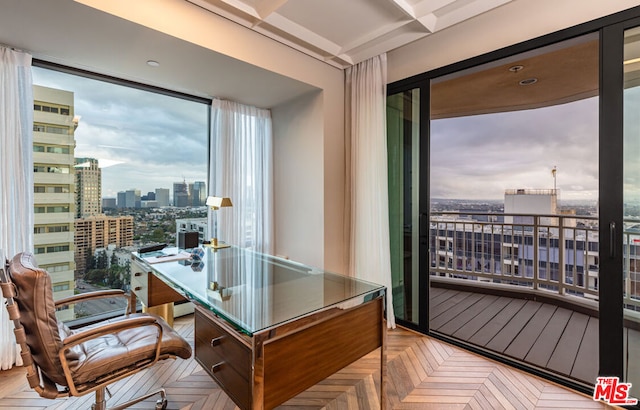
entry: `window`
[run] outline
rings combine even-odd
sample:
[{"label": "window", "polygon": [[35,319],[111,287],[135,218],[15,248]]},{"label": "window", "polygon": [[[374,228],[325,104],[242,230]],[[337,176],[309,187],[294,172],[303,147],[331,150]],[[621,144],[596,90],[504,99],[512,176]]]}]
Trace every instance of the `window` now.
[{"label": "window", "polygon": [[46,209],[46,213],[60,213],[69,212],[70,208],[70,206],[64,205],[59,205],[57,206],[48,206]]},{"label": "window", "polygon": [[58,225],[54,226],[48,226],[47,228],[47,232],[51,233],[58,232],[68,232],[69,230],[69,226],[67,225]]},{"label": "window", "polygon": [[71,289],[70,288],[69,283],[63,283],[59,284],[54,284],[53,286],[53,290],[54,292],[58,292]]},{"label": "window", "polygon": [[68,244],[66,245],[60,245],[50,246],[46,247],[46,253],[63,252],[68,251],[70,250],[70,246]]},{"label": "window", "polygon": [[[37,260],[40,265],[57,274],[54,292],[67,297],[73,291],[76,278],[81,285],[75,292],[86,292],[89,288],[84,282],[89,271],[99,270],[101,277],[90,276],[94,284],[127,288],[129,282],[127,268],[123,266],[106,274],[91,258],[97,248],[115,244],[119,252],[126,252],[148,243],[160,241],[175,245],[175,219],[202,218],[206,222],[207,210],[203,199],[207,197],[208,144],[210,101],[168,91],[156,92],[139,85],[115,84],[113,78],[101,82],[98,75],[88,77],[45,67],[47,63],[35,62],[32,68],[34,88],[34,181],[36,225]],[[102,312],[102,307],[83,306],[60,311],[58,315],[63,320]],[[185,194],[176,200],[175,192]],[[70,242],[60,241],[67,236]]]},{"label": "window", "polygon": [[69,115],[69,107],[67,106],[58,106],[39,102],[34,104],[34,111],[48,112],[51,113],[65,115]]},{"label": "window", "polygon": [[55,147],[51,146],[46,148],[48,153],[52,153],[69,154],[70,152],[69,147]]},{"label": "window", "polygon": [[55,134],[59,134],[68,135],[69,133],[69,128],[60,126],[43,124],[38,124],[34,122],[33,130],[39,132],[43,132]]},{"label": "window", "polygon": [[71,169],[67,166],[54,166],[38,165],[34,165],[34,172],[58,173],[65,174],[69,174]]}]

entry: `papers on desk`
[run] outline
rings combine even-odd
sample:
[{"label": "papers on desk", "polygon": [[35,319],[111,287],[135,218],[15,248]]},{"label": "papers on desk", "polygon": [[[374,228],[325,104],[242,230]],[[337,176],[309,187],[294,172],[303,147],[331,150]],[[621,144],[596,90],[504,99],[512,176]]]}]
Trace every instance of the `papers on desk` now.
[{"label": "papers on desk", "polygon": [[180,251],[180,252],[164,254],[156,256],[142,257],[146,262],[151,264],[165,262],[190,259],[191,257],[191,253],[184,251]]}]

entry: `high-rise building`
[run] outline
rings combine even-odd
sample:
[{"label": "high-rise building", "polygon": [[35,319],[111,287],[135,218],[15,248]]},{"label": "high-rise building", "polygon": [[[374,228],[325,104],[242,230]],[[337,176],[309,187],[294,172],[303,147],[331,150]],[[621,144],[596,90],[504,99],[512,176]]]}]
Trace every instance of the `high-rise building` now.
[{"label": "high-rise building", "polygon": [[98,160],[93,158],[75,158],[76,192],[76,218],[82,218],[102,213],[101,194],[101,170],[99,167]]},{"label": "high-rise building", "polygon": [[134,220],[133,216],[122,216],[114,217],[102,215],[97,215],[75,220],[75,237],[76,249],[75,256],[76,274],[81,275],[85,273],[86,267],[87,256],[94,253],[97,248],[104,248],[111,244],[118,247],[133,246],[134,224]]},{"label": "high-rise building", "polygon": [[188,188],[186,182],[177,182],[173,184],[173,202],[174,206],[179,207],[185,207],[189,205]]},{"label": "high-rise building", "polygon": [[125,191],[126,204],[125,208],[141,208],[141,191],[138,189],[133,189]]},{"label": "high-rise building", "polygon": [[122,192],[122,191],[117,193],[117,208],[141,208],[141,194],[139,189],[132,189]]},{"label": "high-rise building", "polygon": [[[54,300],[73,295],[75,286],[74,275],[74,233],[75,199],[74,151],[75,144],[74,133],[77,123],[74,119],[74,94],[68,91],[39,86],[33,86],[34,104],[33,133],[34,189],[34,252],[39,266],[49,271],[52,280]],[[57,312],[60,320],[72,319],[74,314],[73,308]]]},{"label": "high-rise building", "polygon": [[170,190],[167,188],[156,188],[155,192],[156,196],[157,206],[160,207],[166,207],[170,205]]},{"label": "high-rise building", "polygon": [[108,208],[116,208],[117,205],[116,198],[102,198],[102,207],[103,209]]},{"label": "high-rise building", "polygon": [[205,206],[206,202],[207,195],[206,184],[204,181],[195,181],[193,184],[193,191],[191,196],[192,198],[192,206]]}]

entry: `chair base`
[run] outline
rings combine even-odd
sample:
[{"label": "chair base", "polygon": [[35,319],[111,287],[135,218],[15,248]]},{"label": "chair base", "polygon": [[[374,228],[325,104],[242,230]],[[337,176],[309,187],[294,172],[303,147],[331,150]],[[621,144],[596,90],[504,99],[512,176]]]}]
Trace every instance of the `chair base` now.
[{"label": "chair base", "polygon": [[129,401],[120,404],[114,407],[108,408],[105,397],[106,386],[97,390],[95,394],[95,402],[92,406],[92,410],[123,410],[137,403],[155,395],[160,393],[160,399],[156,400],[155,410],[161,410],[166,409],[167,405],[166,393],[164,389],[160,389],[135,398]]}]

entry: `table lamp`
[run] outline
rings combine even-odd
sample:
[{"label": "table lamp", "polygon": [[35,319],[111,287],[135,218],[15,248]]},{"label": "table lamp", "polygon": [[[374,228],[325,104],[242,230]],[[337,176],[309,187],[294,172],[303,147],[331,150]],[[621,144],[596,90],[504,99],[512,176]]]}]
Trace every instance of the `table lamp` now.
[{"label": "table lamp", "polygon": [[[231,199],[227,197],[221,197],[209,196],[206,201],[206,205],[210,207],[214,211],[215,211],[222,207],[231,207],[232,205]],[[212,237],[210,246],[215,249],[225,248],[231,246],[227,244],[219,244],[217,237],[217,216],[216,218],[215,229],[214,236]]]}]

